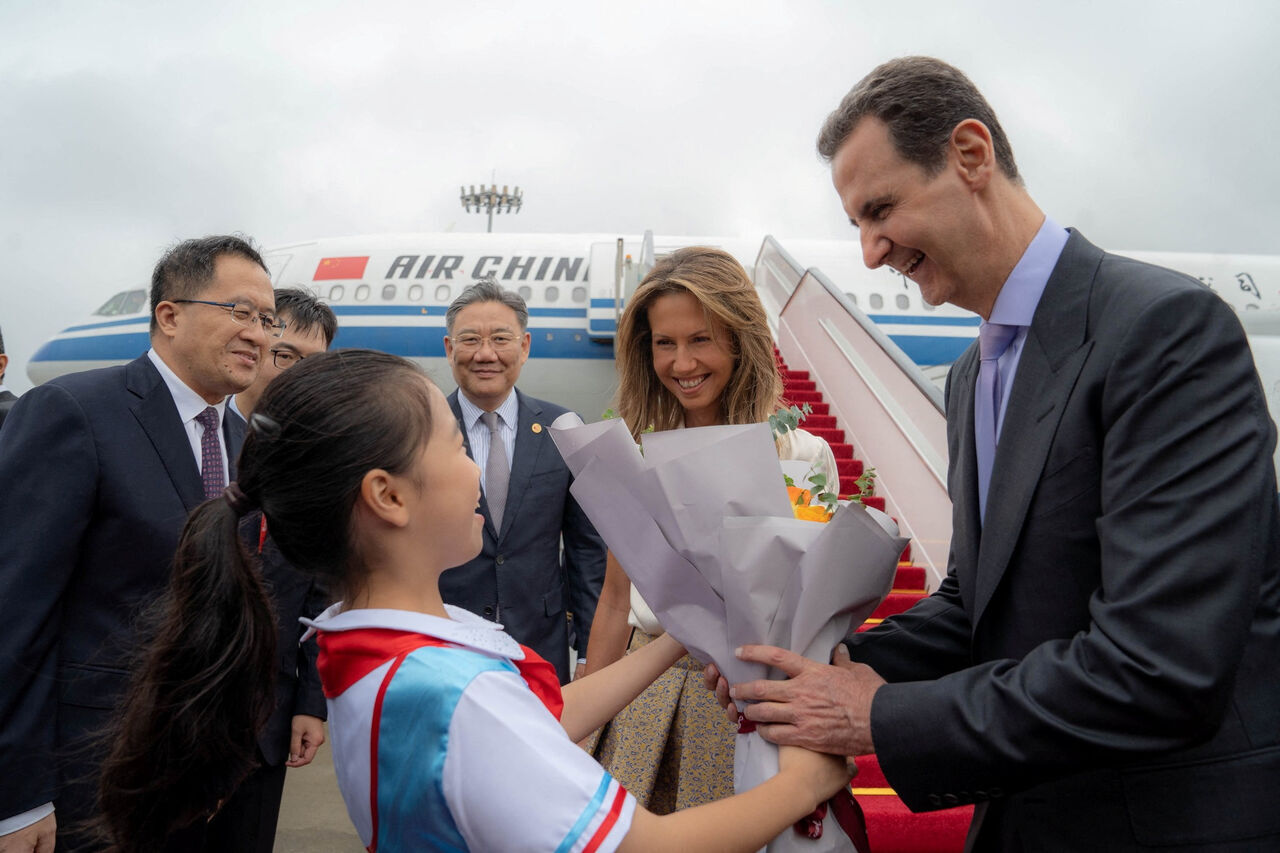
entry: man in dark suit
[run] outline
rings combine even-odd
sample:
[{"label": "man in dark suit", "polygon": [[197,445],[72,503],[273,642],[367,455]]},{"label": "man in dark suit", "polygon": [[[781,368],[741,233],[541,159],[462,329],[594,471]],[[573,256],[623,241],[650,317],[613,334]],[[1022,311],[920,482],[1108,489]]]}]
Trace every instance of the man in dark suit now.
[{"label": "man in dark suit", "polygon": [[604,577],[605,545],[569,492],[572,478],[546,428],[567,409],[523,394],[514,386],[532,346],[525,300],[490,281],[479,282],[466,289],[451,305],[446,316],[445,350],[459,389],[447,397],[462,429],[469,453],[481,468],[485,494],[480,507],[485,518],[483,551],[473,561],[443,573],[440,583],[443,600],[505,625],[506,632],[554,665],[562,683],[569,682],[569,633],[566,612],[571,613],[578,655],[585,654],[592,620]]},{"label": "man in dark suit", "polygon": [[928,303],[950,302],[984,317],[979,340],[953,366],[946,393],[953,534],[949,572],[938,591],[909,611],[847,641],[829,667],[765,647],[747,647],[743,657],[781,665],[790,681],[737,685],[734,696],[764,700],[746,710],[767,739],[848,755],[875,752],[890,784],[916,811],[976,802],[968,847],[975,850],[1087,850],[1280,851],[1280,669],[1280,512],[1271,457],[1276,439],[1242,327],[1226,304],[1201,284],[1180,274],[1105,253],[1045,217],[1025,190],[1003,131],[985,100],[965,75],[937,60],[915,57],[885,63],[860,82],[828,120],[818,143],[846,212],[859,230],[867,266],[888,265],[917,282]]},{"label": "man in dark suit", "polygon": [[19,398],[4,386],[4,380],[7,369],[8,359],[5,351],[2,333],[0,336],[0,426],[1,428],[9,411]]},{"label": "man in dark suit", "polygon": [[127,680],[139,610],[154,600],[166,585],[177,540],[190,510],[224,489],[243,438],[243,421],[224,415],[226,397],[252,384],[270,336],[278,334],[270,279],[257,251],[237,237],[210,237],[177,244],[158,262],[151,281],[151,349],[129,364],[59,377],[24,394],[9,416],[0,445],[0,512],[7,529],[0,541],[0,622],[5,629],[0,671],[0,850],[33,850],[52,843],[56,823],[60,852],[93,846],[68,832],[92,814],[100,752],[92,737],[107,725]]},{"label": "man in dark suit", "polygon": [[[325,740],[326,703],[316,667],[317,647],[314,639],[300,645],[303,630],[298,618],[317,616],[331,601],[312,577],[298,571],[285,559],[268,533],[260,510],[249,513],[242,522],[242,534],[250,551],[258,553],[277,624],[278,663],[275,707],[258,737],[258,767],[240,784],[209,823],[205,843],[206,850],[234,850],[240,853],[269,853],[273,849],[287,768],[309,765]],[[303,359],[327,350],[338,330],[334,311],[312,294],[298,288],[287,288],[274,291],[276,316],[285,326],[282,336],[272,339],[254,384],[228,400],[228,408],[239,418],[248,419],[271,380]]]}]

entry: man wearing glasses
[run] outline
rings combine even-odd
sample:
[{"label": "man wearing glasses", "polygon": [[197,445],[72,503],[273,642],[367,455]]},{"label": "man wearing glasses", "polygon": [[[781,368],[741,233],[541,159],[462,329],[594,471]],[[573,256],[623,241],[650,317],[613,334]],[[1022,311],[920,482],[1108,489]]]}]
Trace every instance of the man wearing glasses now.
[{"label": "man wearing glasses", "polygon": [[266,388],[274,378],[306,357],[327,351],[337,332],[337,320],[331,308],[314,295],[300,288],[283,288],[275,291],[276,316],[284,325],[283,335],[270,341],[267,355],[262,364],[257,378],[252,385],[234,396],[228,405],[245,420],[252,413]]},{"label": "man wearing glasses", "polygon": [[243,420],[225,416],[227,398],[253,384],[269,346],[286,328],[276,317],[271,281],[260,254],[241,237],[217,236],[185,241],[171,248],[156,265],[151,282],[151,349],[129,364],[62,376],[25,394],[9,415],[0,447],[0,514],[8,527],[0,542],[0,623],[6,628],[0,654],[0,851],[51,849],[56,826],[58,849],[94,849],[93,843],[71,833],[92,814],[100,752],[92,737],[108,724],[125,685],[140,611],[165,589],[178,537],[190,510],[209,498],[221,498],[245,432]]},{"label": "man wearing glasses", "polygon": [[483,472],[483,546],[480,556],[441,575],[440,588],[444,601],[504,625],[507,632],[553,665],[562,684],[570,680],[567,612],[572,614],[576,648],[584,654],[605,570],[604,543],[569,492],[571,476],[546,428],[567,409],[520,392],[515,385],[532,346],[525,300],[488,279],[467,287],[446,312],[445,351],[459,389],[447,397],[462,430],[468,451]]},{"label": "man wearing glasses", "polygon": [[[309,765],[325,740],[326,703],[315,666],[317,651],[315,640],[300,644],[303,629],[298,620],[301,616],[315,617],[332,602],[311,576],[299,572],[285,559],[269,535],[261,511],[250,512],[242,521],[241,533],[249,550],[258,554],[278,627],[275,707],[257,737],[258,766],[228,797],[206,830],[205,850],[234,850],[240,853],[269,853],[273,849],[287,768]],[[310,356],[326,351],[337,333],[337,320],[331,308],[305,289],[285,288],[274,291],[276,317],[284,326],[282,335],[269,341],[268,351],[254,384],[227,400],[228,410],[245,421],[251,415],[269,384],[281,373]]]}]

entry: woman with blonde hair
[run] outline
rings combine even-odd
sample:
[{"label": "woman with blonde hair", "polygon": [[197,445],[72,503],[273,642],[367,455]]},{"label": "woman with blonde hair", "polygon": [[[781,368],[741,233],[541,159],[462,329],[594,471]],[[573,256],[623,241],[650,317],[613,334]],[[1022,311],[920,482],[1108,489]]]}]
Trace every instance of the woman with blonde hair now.
[{"label": "woman with blonde hair", "polygon": [[[660,259],[637,288],[620,321],[615,346],[620,382],[616,408],[636,439],[645,431],[763,422],[781,406],[783,389],[765,313],[753,283],[735,257],[719,249],[689,246]],[[685,655],[585,745],[651,811],[662,814],[733,795],[734,730],[700,679],[703,663]],[[587,653],[586,672],[595,672],[662,635],[663,629],[628,579],[624,568],[610,554]],[[778,441],[779,458],[807,460],[832,483],[837,482],[836,462],[826,442],[802,430],[786,432]]]}]

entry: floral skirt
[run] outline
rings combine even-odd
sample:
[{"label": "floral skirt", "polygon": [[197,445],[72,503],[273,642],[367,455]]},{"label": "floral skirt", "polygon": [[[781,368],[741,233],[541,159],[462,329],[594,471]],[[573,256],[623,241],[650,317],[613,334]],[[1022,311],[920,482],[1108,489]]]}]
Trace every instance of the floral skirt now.
[{"label": "floral skirt", "polygon": [[[644,806],[658,815],[732,796],[735,727],[727,721],[712,692],[705,689],[701,678],[704,665],[686,655],[660,676],[647,689],[613,719],[584,742],[584,747]],[[650,642],[653,637],[635,629],[629,647],[632,651]]]}]

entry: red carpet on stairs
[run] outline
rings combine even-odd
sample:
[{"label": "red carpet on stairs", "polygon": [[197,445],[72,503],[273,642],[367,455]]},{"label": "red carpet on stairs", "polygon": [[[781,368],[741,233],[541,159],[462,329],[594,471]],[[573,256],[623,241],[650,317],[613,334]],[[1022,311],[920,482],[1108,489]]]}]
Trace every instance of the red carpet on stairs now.
[{"label": "red carpet on stairs", "polygon": [[[886,780],[875,755],[857,758],[859,771],[852,783],[853,792],[865,814],[871,853],[948,853],[961,851],[972,814],[972,806],[914,814],[898,798]],[[779,354],[778,361],[784,384],[784,401],[787,405],[809,403],[812,411],[801,424],[804,429],[827,440],[835,456],[840,476],[840,495],[847,498],[857,487],[856,482],[863,472],[863,461],[854,458],[852,445],[845,442],[845,435],[807,371],[789,371]],[[909,544],[901,557],[892,592],[858,631],[867,630],[889,616],[906,610],[926,594],[924,568],[911,564],[911,552]],[[884,498],[873,495],[863,495],[865,505],[885,511]]]}]

